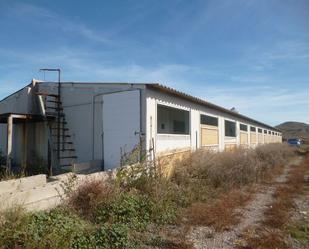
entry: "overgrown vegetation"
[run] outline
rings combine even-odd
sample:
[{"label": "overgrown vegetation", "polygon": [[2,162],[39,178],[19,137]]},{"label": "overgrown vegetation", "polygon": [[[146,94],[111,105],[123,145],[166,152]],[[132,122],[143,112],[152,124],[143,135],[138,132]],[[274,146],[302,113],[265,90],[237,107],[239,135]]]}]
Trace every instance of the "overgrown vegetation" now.
[{"label": "overgrown vegetation", "polygon": [[[187,158],[176,165],[176,169],[171,179],[167,179],[154,169],[145,164],[138,165],[130,168],[124,168],[119,171],[115,180],[109,181],[92,180],[83,183],[76,188],[67,183],[65,193],[67,198],[62,207],[50,211],[30,214],[14,211],[3,213],[0,224],[0,248],[138,248],[144,245],[166,248],[192,248],[191,244],[182,239],[169,238],[156,234],[160,228],[167,224],[201,225],[209,225],[219,230],[227,230],[229,226],[238,222],[238,214],[235,214],[235,209],[250,200],[250,193],[254,183],[268,180],[277,171],[277,167],[283,164],[294,155],[292,149],[286,145],[270,144],[259,147],[255,150],[244,150],[240,149],[233,152],[212,153],[201,150],[193,153]],[[250,191],[243,191],[245,188]]]},{"label": "overgrown vegetation", "polygon": [[256,248],[264,249],[275,248],[291,248],[286,238],[288,233],[289,234],[296,239],[300,240],[309,241],[309,229],[308,222],[300,222],[292,225],[288,225],[291,221],[291,216],[290,212],[295,206],[295,197],[301,195],[304,187],[305,182],[304,175],[309,169],[309,158],[306,158],[301,165],[293,167],[290,172],[287,181],[282,185],[277,188],[274,194],[274,201],[266,210],[264,214],[265,218],[262,223],[262,226],[249,230],[244,234],[245,246],[239,246],[239,248],[253,249]]}]

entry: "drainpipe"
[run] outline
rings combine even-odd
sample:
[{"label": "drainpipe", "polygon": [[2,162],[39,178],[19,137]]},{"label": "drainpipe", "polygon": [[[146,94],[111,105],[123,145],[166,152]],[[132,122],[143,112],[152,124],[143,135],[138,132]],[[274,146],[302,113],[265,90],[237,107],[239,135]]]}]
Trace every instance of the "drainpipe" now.
[{"label": "drainpipe", "polygon": [[7,156],[6,169],[9,174],[11,172],[12,162],[12,152],[13,134],[13,116],[11,115],[9,115],[7,119]]}]

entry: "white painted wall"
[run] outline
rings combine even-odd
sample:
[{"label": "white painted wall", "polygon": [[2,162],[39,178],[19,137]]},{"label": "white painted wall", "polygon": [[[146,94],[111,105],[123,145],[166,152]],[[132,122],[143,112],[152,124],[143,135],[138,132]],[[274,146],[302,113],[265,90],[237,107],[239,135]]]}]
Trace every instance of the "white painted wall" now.
[{"label": "white painted wall", "polygon": [[[160,153],[173,150],[189,148],[196,149],[196,143],[198,148],[200,148],[200,114],[204,114],[218,117],[219,131],[219,150],[223,151],[225,147],[225,144],[233,144],[240,145],[240,123],[248,125],[248,135],[250,132],[250,126],[255,126],[257,135],[258,128],[263,128],[255,124],[229,114],[224,113],[186,100],[182,98],[150,89],[146,89],[146,139],[147,149],[151,148],[151,143],[152,139],[154,142],[156,153]],[[185,135],[161,134],[157,134],[157,104],[161,104],[172,107],[190,111],[190,135]],[[226,137],[225,134],[224,121],[226,120],[236,122],[236,137]],[[250,135],[249,138],[249,145],[250,143]]]},{"label": "white painted wall", "polygon": [[139,135],[140,133],[140,90],[135,90],[133,91],[129,91],[111,94],[103,96],[103,138],[104,144],[103,148],[104,158],[104,170],[112,169],[121,165],[121,155],[125,153],[130,153],[135,147],[139,145],[140,139]]},{"label": "white painted wall", "polygon": [[[102,105],[103,95],[112,92],[129,90],[134,89],[144,89],[144,85],[140,84],[102,83],[63,83],[61,89],[61,93],[64,110],[68,124],[69,132],[72,136],[73,141],[77,157],[78,155],[77,163],[88,162],[92,160],[102,160],[102,150],[103,152],[102,143],[102,124],[103,116]],[[44,92],[57,93],[57,83],[42,83],[39,85],[40,91]],[[141,113],[145,116],[145,101],[144,92],[142,91],[141,95],[142,105]],[[142,129],[145,133],[145,118],[142,118]],[[93,131],[94,133],[94,141],[93,138]]]}]

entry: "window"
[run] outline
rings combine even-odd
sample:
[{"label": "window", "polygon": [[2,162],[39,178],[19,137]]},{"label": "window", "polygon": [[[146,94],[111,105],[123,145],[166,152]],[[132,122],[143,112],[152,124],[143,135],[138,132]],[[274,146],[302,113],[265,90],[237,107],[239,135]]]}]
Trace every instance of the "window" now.
[{"label": "window", "polygon": [[274,135],[274,132],[272,132],[272,135]]},{"label": "window", "polygon": [[256,127],[251,126],[250,129],[251,132],[256,132]]},{"label": "window", "polygon": [[267,134],[267,130],[264,130],[264,134]]},{"label": "window", "polygon": [[206,115],[200,115],[200,120],[201,124],[213,126],[218,126],[218,118]]},{"label": "window", "polygon": [[236,137],[236,123],[231,121],[225,120],[225,136],[232,137]]},{"label": "window", "polygon": [[165,106],[161,105],[157,105],[157,132],[160,134],[189,134],[189,111],[187,111],[175,108]]},{"label": "window", "polygon": [[240,124],[240,130],[244,131],[248,131],[248,126],[244,124]]},{"label": "window", "polygon": [[262,129],[260,128],[258,128],[258,133],[262,133]]},{"label": "window", "polygon": [[271,131],[268,131],[268,134],[271,134]]}]

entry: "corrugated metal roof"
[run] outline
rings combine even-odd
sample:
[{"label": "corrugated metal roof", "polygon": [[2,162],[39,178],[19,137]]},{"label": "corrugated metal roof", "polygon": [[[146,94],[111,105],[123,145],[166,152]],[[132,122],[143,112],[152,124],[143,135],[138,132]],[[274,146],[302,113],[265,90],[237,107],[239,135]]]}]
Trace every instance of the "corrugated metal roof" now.
[{"label": "corrugated metal roof", "polygon": [[[206,106],[214,109],[231,115],[248,121],[275,131],[282,132],[281,130],[251,118],[246,116],[227,109],[204,100],[185,93],[158,83],[126,83],[116,82],[118,83],[112,82],[93,82],[95,83],[89,82],[60,82],[63,84],[107,84],[111,85],[113,84],[134,85],[144,85],[149,88],[150,88],[176,96],[198,104]],[[0,102],[3,101],[14,94],[15,94],[23,89],[23,88],[18,91],[6,97],[0,101]],[[42,81],[38,83],[58,83],[56,82],[47,82]],[[26,87],[30,85],[32,84],[28,84]]]},{"label": "corrugated metal roof", "polygon": [[198,104],[214,109],[233,116],[240,118],[264,127],[273,130],[280,132],[281,132],[281,130],[261,122],[253,119],[244,115],[240,114],[222,107],[209,102],[204,100],[185,93],[169,87],[159,84],[147,84],[148,88],[156,90],[179,97]]}]

